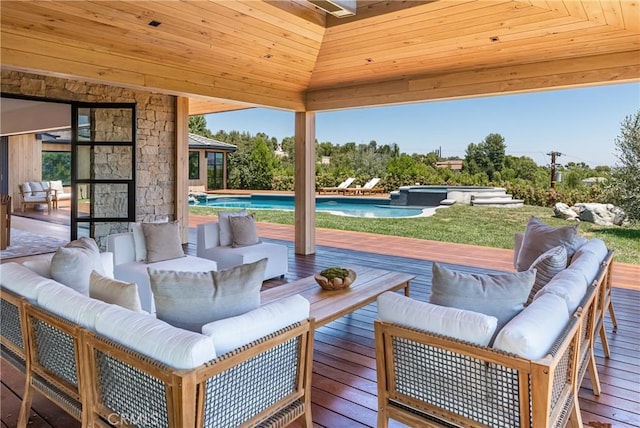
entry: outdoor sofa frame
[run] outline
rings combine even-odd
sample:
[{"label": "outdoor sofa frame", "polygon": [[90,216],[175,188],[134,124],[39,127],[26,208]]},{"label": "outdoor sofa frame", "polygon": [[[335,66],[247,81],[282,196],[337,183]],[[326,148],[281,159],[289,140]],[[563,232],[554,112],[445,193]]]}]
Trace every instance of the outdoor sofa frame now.
[{"label": "outdoor sofa frame", "polygon": [[598,331],[603,339],[603,347],[607,349],[603,318],[608,309],[615,321],[610,298],[613,251],[609,250],[594,280],[588,288],[579,306],[547,355],[539,360],[529,360],[504,352],[447,337],[378,320],[374,323],[375,330],[378,394],[378,427],[387,427],[389,417],[412,426],[531,427],[561,427],[569,423],[577,428],[583,426],[578,401],[578,392],[585,373],[589,370],[594,395],[600,395],[600,387],[594,352],[594,338]]},{"label": "outdoor sofa frame", "polygon": [[[18,427],[27,427],[33,393],[36,389],[87,427],[116,425],[120,426],[213,427],[241,426],[283,427],[299,419],[304,427],[312,427],[310,398],[313,339],[313,319],[298,322],[192,369],[180,370],[172,368],[31,304],[25,299],[3,288],[2,293],[2,357],[26,374],[25,393],[20,412]],[[273,376],[273,363],[287,367],[288,377],[283,379]]]}]

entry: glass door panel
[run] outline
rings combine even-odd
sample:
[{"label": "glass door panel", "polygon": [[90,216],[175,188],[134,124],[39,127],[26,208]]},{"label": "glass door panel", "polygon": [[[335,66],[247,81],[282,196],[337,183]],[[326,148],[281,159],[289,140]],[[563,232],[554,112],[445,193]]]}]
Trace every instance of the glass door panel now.
[{"label": "glass door panel", "polygon": [[136,125],[135,104],[89,104],[73,104],[72,136],[72,189],[73,187],[71,229],[72,239],[82,236],[92,236],[104,247],[104,238],[109,234],[127,230],[128,222],[135,221],[135,145]]}]

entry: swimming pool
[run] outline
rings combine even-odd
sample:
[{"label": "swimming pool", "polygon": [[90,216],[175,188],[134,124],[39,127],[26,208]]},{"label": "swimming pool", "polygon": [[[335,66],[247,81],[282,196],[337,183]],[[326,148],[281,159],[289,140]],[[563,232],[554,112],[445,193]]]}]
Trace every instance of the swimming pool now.
[{"label": "swimming pool", "polygon": [[[390,206],[388,200],[380,198],[316,197],[316,212],[327,212],[337,215],[356,217],[377,218],[397,218],[422,216],[424,210],[420,207],[406,207]],[[192,200],[189,205],[205,206],[215,208],[237,208],[294,211],[294,197],[290,195],[268,195],[254,194],[249,196],[234,197],[209,195],[206,199],[201,197],[195,204]]]}]

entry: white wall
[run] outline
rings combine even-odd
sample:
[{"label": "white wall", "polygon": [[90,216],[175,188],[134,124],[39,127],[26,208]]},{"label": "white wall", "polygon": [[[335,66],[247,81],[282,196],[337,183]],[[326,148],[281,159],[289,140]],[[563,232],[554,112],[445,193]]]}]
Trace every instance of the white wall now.
[{"label": "white wall", "polygon": [[1,102],[0,125],[0,136],[39,132],[50,130],[69,128],[71,125],[71,107],[69,104],[55,103],[49,103],[16,99],[2,98]]}]

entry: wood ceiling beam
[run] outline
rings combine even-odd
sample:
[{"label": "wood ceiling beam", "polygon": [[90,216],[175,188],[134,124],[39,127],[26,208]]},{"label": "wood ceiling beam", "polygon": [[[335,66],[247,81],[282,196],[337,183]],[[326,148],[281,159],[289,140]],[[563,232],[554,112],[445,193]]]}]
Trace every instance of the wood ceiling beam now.
[{"label": "wood ceiling beam", "polygon": [[156,62],[139,60],[81,47],[62,46],[50,41],[31,39],[22,35],[9,32],[3,28],[1,33],[2,43],[0,51],[4,68],[54,76],[83,79],[94,82],[119,85],[138,89],[156,91],[173,95],[190,97],[200,96],[237,101],[242,103],[300,111],[304,111],[304,97],[302,91],[284,91],[268,85],[260,85],[258,81],[233,80],[233,76],[216,76],[192,70],[188,71],[181,67],[161,64]]},{"label": "wood ceiling beam", "polygon": [[189,115],[200,115],[245,109],[254,108],[250,106],[237,104],[231,104],[231,103],[213,100],[207,100],[195,98],[189,98]]},{"label": "wood ceiling beam", "polygon": [[321,111],[416,102],[498,95],[604,84],[640,81],[640,49],[626,52],[591,56],[579,58],[541,62],[444,74],[416,76],[371,84],[356,85],[333,89],[312,91],[307,92],[306,111]]}]

